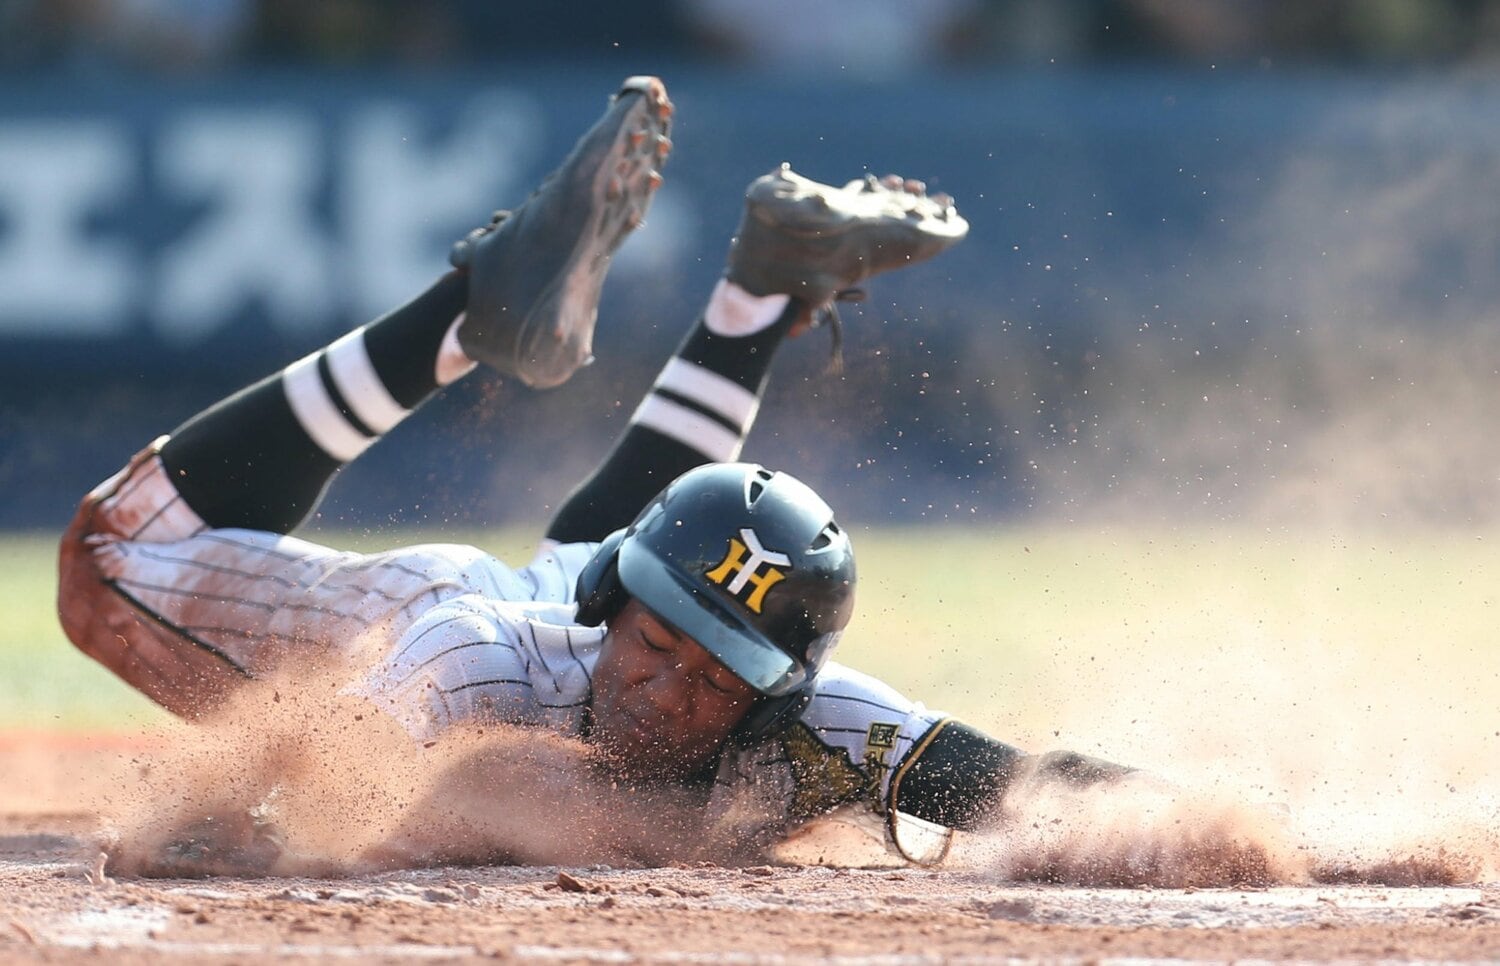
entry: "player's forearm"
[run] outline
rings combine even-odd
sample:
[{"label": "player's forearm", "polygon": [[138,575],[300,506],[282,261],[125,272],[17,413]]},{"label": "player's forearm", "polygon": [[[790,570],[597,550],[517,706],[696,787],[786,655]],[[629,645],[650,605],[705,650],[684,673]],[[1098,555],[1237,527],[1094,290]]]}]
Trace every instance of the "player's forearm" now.
[{"label": "player's forearm", "polygon": [[1008,796],[1019,788],[1045,784],[1057,784],[1075,788],[1116,781],[1136,771],[1131,768],[1073,752],[1060,751],[1030,755],[958,721],[950,720],[938,724],[893,779],[890,802],[899,811],[951,828],[970,830],[985,826],[997,817]]},{"label": "player's forearm", "polygon": [[961,722],[950,719],[938,723],[921,741],[892,778],[891,803],[898,811],[951,828],[971,829],[981,825],[996,810],[1027,756],[1019,749],[994,739]]}]

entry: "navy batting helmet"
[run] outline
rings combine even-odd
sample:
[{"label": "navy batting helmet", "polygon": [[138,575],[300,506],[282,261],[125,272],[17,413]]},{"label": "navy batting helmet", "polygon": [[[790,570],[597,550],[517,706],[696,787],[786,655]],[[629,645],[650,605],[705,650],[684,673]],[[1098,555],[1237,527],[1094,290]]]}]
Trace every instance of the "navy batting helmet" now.
[{"label": "navy batting helmet", "polygon": [[691,470],[667,486],[627,528],[609,536],[578,578],[579,623],[598,625],[610,618],[631,596],[694,640],[765,698],[739,727],[742,734],[753,738],[780,730],[796,719],[810,698],[813,682],[851,616],[855,584],[854,558],[848,537],[834,520],[832,510],[815,492],[794,477],[752,464],[718,462]]}]

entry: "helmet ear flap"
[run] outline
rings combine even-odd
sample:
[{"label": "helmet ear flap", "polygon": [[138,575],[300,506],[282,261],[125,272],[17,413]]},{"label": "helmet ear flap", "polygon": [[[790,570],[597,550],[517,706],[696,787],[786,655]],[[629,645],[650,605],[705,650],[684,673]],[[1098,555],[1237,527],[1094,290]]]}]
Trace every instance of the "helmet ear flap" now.
[{"label": "helmet ear flap", "polygon": [[580,572],[575,585],[575,597],[578,607],[576,617],[578,623],[589,626],[599,626],[615,615],[626,603],[627,595],[618,575],[618,555],[627,531],[624,527],[607,536]]},{"label": "helmet ear flap", "polygon": [[781,733],[798,721],[812,699],[813,687],[806,686],[790,694],[774,698],[764,698],[753,707],[735,728],[733,738],[743,744],[749,744]]}]

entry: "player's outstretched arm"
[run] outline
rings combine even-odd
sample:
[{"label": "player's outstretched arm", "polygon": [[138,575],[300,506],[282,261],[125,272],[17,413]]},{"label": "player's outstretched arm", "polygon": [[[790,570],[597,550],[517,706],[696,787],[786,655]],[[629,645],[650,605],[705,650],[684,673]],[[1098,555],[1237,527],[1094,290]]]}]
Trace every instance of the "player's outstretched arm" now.
[{"label": "player's outstretched arm", "polygon": [[1023,789],[1056,786],[1076,789],[1118,781],[1129,775],[1141,774],[1135,769],[1070,751],[1054,751],[1038,755],[1028,754],[955,719],[947,719],[934,725],[892,777],[889,802],[896,810],[950,828],[972,830],[989,825],[999,817],[1008,797]]}]

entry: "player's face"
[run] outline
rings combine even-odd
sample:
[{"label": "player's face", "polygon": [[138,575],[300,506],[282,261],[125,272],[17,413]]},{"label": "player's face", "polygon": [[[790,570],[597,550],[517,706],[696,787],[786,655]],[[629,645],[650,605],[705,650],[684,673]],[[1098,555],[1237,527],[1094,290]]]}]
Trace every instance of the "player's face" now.
[{"label": "player's face", "polygon": [[622,777],[677,778],[694,774],[713,758],[754,701],[756,692],[716,660],[697,643],[632,599],[609,623],[609,630],[592,681],[593,740],[611,765]]}]

